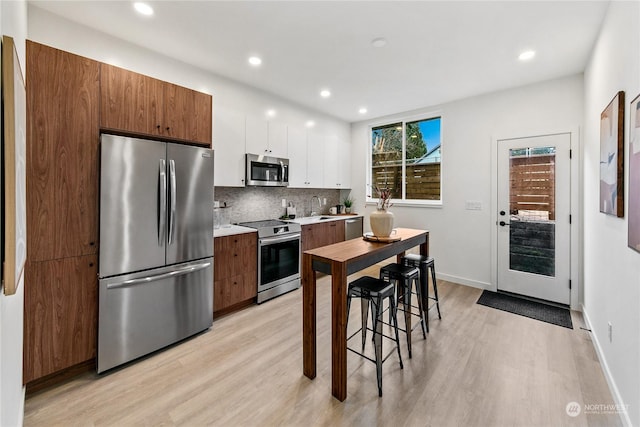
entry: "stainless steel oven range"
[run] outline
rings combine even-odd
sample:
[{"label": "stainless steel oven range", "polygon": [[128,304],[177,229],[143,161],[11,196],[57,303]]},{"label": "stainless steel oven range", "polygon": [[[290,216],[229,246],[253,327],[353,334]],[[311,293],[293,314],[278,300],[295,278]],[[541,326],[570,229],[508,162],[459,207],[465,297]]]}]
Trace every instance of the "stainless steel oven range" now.
[{"label": "stainless steel oven range", "polygon": [[239,225],[256,229],[258,233],[258,286],[257,303],[259,304],[265,301],[300,287],[301,258],[300,254],[301,248],[301,224],[285,222],[278,220],[266,220],[241,223]]}]

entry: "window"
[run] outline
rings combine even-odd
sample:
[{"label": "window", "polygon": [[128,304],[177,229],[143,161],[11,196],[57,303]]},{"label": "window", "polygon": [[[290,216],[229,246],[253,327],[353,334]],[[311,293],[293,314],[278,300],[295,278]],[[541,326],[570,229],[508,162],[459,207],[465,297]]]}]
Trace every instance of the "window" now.
[{"label": "window", "polygon": [[[425,119],[410,121],[404,121],[372,127],[371,132],[371,164],[369,182],[372,188],[390,188],[394,202],[417,202],[421,204],[440,204],[441,200],[441,117],[432,117]],[[375,191],[371,194],[372,200],[377,198]]]}]

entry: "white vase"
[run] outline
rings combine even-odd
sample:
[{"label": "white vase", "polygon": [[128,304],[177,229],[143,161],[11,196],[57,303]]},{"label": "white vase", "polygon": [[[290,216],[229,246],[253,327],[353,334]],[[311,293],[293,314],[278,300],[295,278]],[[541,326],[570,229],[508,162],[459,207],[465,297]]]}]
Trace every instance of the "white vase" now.
[{"label": "white vase", "polygon": [[371,229],[374,235],[378,237],[389,237],[392,233],[394,222],[394,217],[393,213],[383,209],[378,209],[370,214],[370,223]]}]

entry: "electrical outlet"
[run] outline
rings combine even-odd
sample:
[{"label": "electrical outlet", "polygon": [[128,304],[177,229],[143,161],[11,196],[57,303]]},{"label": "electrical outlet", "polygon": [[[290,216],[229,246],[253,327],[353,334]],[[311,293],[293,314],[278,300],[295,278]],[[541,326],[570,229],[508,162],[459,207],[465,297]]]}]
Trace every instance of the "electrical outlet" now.
[{"label": "electrical outlet", "polygon": [[326,198],[323,198],[323,205],[326,205],[327,201],[326,203]]},{"label": "electrical outlet", "polygon": [[609,341],[612,342],[612,323],[610,322],[608,322],[608,331]]},{"label": "electrical outlet", "polygon": [[283,198],[281,202],[281,205],[284,209],[286,206],[286,199]]}]

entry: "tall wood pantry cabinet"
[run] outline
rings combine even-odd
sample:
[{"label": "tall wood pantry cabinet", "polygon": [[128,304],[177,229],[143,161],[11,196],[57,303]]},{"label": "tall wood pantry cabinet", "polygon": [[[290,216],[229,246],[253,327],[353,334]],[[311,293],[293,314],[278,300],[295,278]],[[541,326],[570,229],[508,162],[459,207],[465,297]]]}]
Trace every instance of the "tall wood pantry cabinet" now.
[{"label": "tall wood pantry cabinet", "polygon": [[98,164],[99,114],[99,62],[28,41],[26,47],[27,93],[27,261],[25,273],[24,356],[23,379],[25,383],[95,357],[95,345],[97,310]]},{"label": "tall wood pantry cabinet", "polygon": [[96,355],[97,332],[99,229],[99,137],[101,129],[134,136],[146,136],[210,147],[212,134],[212,97],[207,95],[30,41],[26,42],[27,138],[26,182],[27,188],[27,261],[25,269],[24,336],[24,360],[23,381],[30,386],[48,381],[83,363],[89,367]]}]

